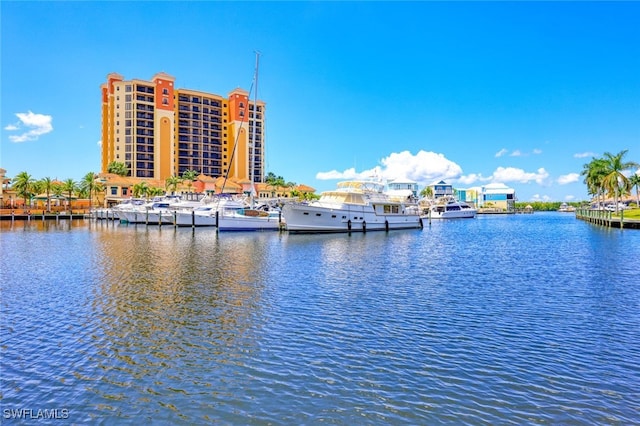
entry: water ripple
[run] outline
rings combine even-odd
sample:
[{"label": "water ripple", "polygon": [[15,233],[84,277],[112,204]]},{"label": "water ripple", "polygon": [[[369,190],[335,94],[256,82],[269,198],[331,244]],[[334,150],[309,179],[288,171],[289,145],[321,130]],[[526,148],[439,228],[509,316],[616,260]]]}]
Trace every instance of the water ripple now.
[{"label": "water ripple", "polygon": [[640,273],[632,259],[640,258],[640,233],[606,231],[563,215],[539,214],[514,217],[482,217],[472,221],[435,222],[421,230],[347,235],[219,234],[215,231],[97,224],[32,224],[2,230],[0,340],[3,408],[67,408],[72,421],[102,424],[152,422],[178,424],[306,424],[313,423],[348,424],[640,424]]}]

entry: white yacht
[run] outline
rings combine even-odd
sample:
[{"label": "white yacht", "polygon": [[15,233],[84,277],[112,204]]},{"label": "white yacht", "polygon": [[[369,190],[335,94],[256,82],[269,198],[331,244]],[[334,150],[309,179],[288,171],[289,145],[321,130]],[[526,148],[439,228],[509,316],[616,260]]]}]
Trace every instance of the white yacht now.
[{"label": "white yacht", "polygon": [[132,210],[138,209],[147,202],[145,199],[139,198],[130,198],[121,201],[121,202],[111,208],[100,211],[99,210],[100,218],[109,218],[117,220],[124,220],[124,212]]},{"label": "white yacht", "polygon": [[153,224],[171,224],[172,222],[171,217],[166,214],[170,207],[180,201],[180,197],[176,196],[166,196],[164,197],[156,197],[151,201],[132,209],[120,211],[120,219],[132,224],[140,223]]},{"label": "white yacht", "polygon": [[265,210],[253,208],[240,207],[227,204],[220,209],[218,215],[218,221],[217,226],[219,231],[266,231],[271,230],[276,231],[280,229],[282,221],[280,211],[275,209],[265,209]]},{"label": "white yacht", "polygon": [[287,231],[293,233],[354,232],[379,231],[422,228],[422,222],[416,204],[393,197],[384,192],[384,185],[380,182],[356,180],[340,182],[337,189],[323,192],[319,200],[306,203],[288,203],[283,206],[282,213]]},{"label": "white yacht", "polygon": [[451,197],[444,197],[435,202],[427,205],[427,207],[423,209],[422,218],[439,219],[475,218],[477,210],[465,202],[457,200]]},{"label": "white yacht", "polygon": [[175,211],[175,222],[177,226],[193,226],[197,227],[212,226],[217,226],[217,219],[221,211],[228,206],[231,209],[240,209],[248,207],[247,203],[243,201],[230,196],[217,196],[216,199],[193,209],[183,209]]}]

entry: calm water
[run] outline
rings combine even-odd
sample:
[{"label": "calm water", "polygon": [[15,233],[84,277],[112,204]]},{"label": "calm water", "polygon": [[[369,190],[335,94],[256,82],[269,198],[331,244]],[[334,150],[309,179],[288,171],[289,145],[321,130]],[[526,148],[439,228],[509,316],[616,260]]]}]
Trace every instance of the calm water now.
[{"label": "calm water", "polygon": [[599,228],[577,220],[570,214],[538,213],[513,216],[481,216],[474,220],[434,222],[423,230],[345,235],[293,235],[274,233],[218,233],[209,229],[181,229],[118,225],[104,222],[4,222],[0,224],[1,340],[1,421],[11,423],[12,410],[29,410],[32,417],[40,410],[56,410],[74,423],[124,423],[309,424],[640,424],[640,231]]}]

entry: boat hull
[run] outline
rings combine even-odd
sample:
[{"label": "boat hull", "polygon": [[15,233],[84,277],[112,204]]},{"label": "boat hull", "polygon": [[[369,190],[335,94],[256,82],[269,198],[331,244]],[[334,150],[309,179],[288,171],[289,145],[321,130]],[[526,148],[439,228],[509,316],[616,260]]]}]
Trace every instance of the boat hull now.
[{"label": "boat hull", "polygon": [[180,227],[192,226],[199,227],[212,226],[216,226],[216,221],[215,212],[208,212],[204,214],[198,214],[198,212],[177,212],[175,215],[176,225]]},{"label": "boat hull", "polygon": [[[451,211],[440,213],[432,212],[430,218],[433,219],[463,219],[467,218],[471,219],[476,217],[476,210],[468,211],[470,210],[463,210],[461,211]],[[423,216],[423,218],[427,218],[430,216]]]},{"label": "boat hull", "polygon": [[155,211],[119,211],[119,218],[121,221],[125,221],[131,224],[137,224],[141,223],[148,224],[172,224],[172,219],[164,215],[163,212]]},{"label": "boat hull", "polygon": [[218,222],[218,231],[276,231],[280,229],[281,225],[277,218],[269,218],[239,217],[230,217],[220,216]]},{"label": "boat hull", "polygon": [[385,231],[407,229],[418,229],[422,227],[422,220],[418,214],[396,214],[382,215],[376,214],[372,206],[350,206],[346,208],[335,208],[321,207],[302,204],[285,204],[282,212],[287,231],[291,233],[330,233],[353,232]]}]

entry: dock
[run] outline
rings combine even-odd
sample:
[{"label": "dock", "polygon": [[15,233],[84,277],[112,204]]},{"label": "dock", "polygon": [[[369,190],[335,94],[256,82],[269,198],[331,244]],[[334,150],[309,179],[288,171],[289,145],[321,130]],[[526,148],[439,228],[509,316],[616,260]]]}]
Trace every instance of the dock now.
[{"label": "dock", "polygon": [[624,210],[621,210],[619,216],[614,216],[614,212],[603,210],[579,209],[576,212],[576,218],[594,224],[607,227],[625,229],[640,229],[640,220],[634,219],[624,219]]},{"label": "dock", "polygon": [[91,217],[87,212],[41,212],[43,211],[35,212],[9,211],[11,212],[0,212],[0,220],[7,220],[12,221],[17,220],[22,221],[43,220],[83,219]]}]

